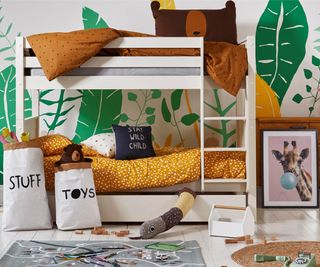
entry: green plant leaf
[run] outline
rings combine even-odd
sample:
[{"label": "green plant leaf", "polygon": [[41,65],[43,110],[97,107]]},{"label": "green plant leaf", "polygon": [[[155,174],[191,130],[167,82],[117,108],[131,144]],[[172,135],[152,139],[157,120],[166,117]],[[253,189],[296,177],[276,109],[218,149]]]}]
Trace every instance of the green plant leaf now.
[{"label": "green plant leaf", "polygon": [[[16,72],[14,65],[11,65],[1,71],[0,76],[0,131],[4,128],[10,129],[10,131],[14,131],[16,126],[15,124],[16,116],[15,117],[16,112],[15,108],[16,96],[16,82],[15,78]],[[24,91],[25,97],[24,103],[25,107],[25,110],[24,114],[26,118],[31,116],[31,108],[32,102],[29,94],[27,90]],[[0,182],[2,185],[3,159],[3,150],[2,143],[0,143]]]},{"label": "green plant leaf", "polygon": [[41,92],[40,97],[40,101],[42,104],[50,106],[55,105],[55,112],[47,112],[40,115],[43,116],[54,117],[50,119],[50,124],[47,117],[43,119],[48,128],[47,130],[48,134],[52,131],[53,131],[58,127],[62,125],[67,119],[67,118],[63,119],[61,118],[66,116],[75,106],[76,105],[73,105],[66,109],[63,107],[65,103],[71,102],[78,99],[82,97],[82,93],[80,96],[72,97],[65,97],[66,90],[60,90],[58,100],[48,100],[43,97],[47,95],[54,90],[45,90]]},{"label": "green plant leaf", "polygon": [[5,58],[4,59],[4,60],[9,61],[14,61],[15,59],[15,57],[7,57]]},{"label": "green plant leaf", "polygon": [[306,79],[311,79],[313,75],[311,70],[307,69],[304,69],[304,75]]},{"label": "green plant leaf", "polygon": [[9,23],[11,24],[9,25],[5,34],[6,37],[10,32],[13,25],[13,23]]},{"label": "green plant leaf", "polygon": [[127,122],[128,120],[129,119],[127,114],[126,113],[122,113],[120,116],[120,121],[123,122]]},{"label": "green plant leaf", "polygon": [[312,64],[317,67],[319,67],[320,65],[320,59],[315,56],[312,56]]},{"label": "green plant leaf", "polygon": [[169,124],[171,121],[171,114],[168,108],[168,106],[165,98],[163,98],[161,108],[162,114],[164,121],[168,122]]},{"label": "green plant leaf", "polygon": [[189,126],[191,125],[199,119],[199,115],[194,113],[189,113],[191,114],[184,115],[181,119],[181,121],[184,125]]},{"label": "green plant leaf", "polygon": [[298,92],[292,99],[295,103],[299,104],[303,99],[303,98]]},{"label": "green plant leaf", "polygon": [[134,93],[130,92],[128,94],[128,100],[131,101],[136,101],[137,97],[138,96]]},{"label": "green plant leaf", "polygon": [[84,7],[82,10],[82,17],[84,28],[85,29],[105,28],[107,28],[109,27],[107,23],[102,19],[98,13],[91,9],[87,7]]},{"label": "green plant leaf", "polygon": [[290,85],[293,78],[305,55],[306,47],[306,43],[308,35],[308,24],[305,12],[299,0],[269,0],[267,6],[259,20],[256,31],[256,60],[257,72],[275,92],[278,97],[279,104],[281,105],[284,97]]},{"label": "green plant leaf", "polygon": [[39,93],[39,97],[40,101],[42,100],[44,96],[45,96],[51,92],[55,90],[51,89],[46,89],[48,90],[43,90]]},{"label": "green plant leaf", "polygon": [[312,88],[311,86],[307,85],[306,86],[306,90],[309,94],[311,92]]},{"label": "green plant leaf", "polygon": [[146,113],[146,114],[150,115],[154,114],[155,110],[155,108],[151,107],[147,107],[145,111]]},{"label": "green plant leaf", "polygon": [[157,99],[161,97],[161,90],[156,89],[152,89],[154,90],[150,90],[152,91],[152,96],[151,94],[152,99]]},{"label": "green plant leaf", "polygon": [[78,143],[96,134],[112,131],[112,124],[119,124],[121,111],[122,99],[122,90],[83,90],[83,95],[81,104],[79,112],[78,120],[76,128],[76,133],[73,139],[74,142]]},{"label": "green plant leaf", "polygon": [[155,122],[155,115],[150,115],[152,116],[148,116],[146,119],[147,123],[150,125],[154,124]]},{"label": "green plant leaf", "polygon": [[309,107],[310,114],[311,113],[314,111],[314,107]]},{"label": "green plant leaf", "polygon": [[0,53],[3,52],[7,51],[7,50],[11,49],[10,45],[9,47],[5,47],[0,49]]},{"label": "green plant leaf", "polygon": [[175,111],[179,109],[181,104],[181,98],[183,91],[184,90],[178,89],[176,90],[174,90],[171,95],[171,106],[173,111]]}]

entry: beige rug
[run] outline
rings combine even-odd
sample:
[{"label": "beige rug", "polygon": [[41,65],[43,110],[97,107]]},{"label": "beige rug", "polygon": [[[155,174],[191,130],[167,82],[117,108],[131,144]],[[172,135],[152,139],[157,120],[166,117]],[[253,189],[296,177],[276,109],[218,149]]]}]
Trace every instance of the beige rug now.
[{"label": "beige rug", "polygon": [[317,266],[320,266],[320,242],[315,242],[301,241],[295,242],[291,241],[289,242],[272,242],[265,245],[263,244],[248,246],[233,253],[231,257],[237,263],[243,266],[247,267],[254,266],[254,267],[259,266],[263,267],[266,266],[277,266],[282,267],[283,263],[279,262],[275,262],[257,263],[254,262],[254,254],[261,254],[279,256],[288,256],[292,259],[296,258],[299,251],[309,252],[316,255]]}]

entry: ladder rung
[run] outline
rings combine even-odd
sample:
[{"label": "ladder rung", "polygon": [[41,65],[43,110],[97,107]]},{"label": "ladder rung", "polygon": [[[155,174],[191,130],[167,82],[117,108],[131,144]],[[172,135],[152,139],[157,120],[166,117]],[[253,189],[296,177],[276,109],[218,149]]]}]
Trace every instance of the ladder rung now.
[{"label": "ladder rung", "polygon": [[231,117],[204,117],[204,120],[216,121],[227,120],[242,120],[244,121],[248,119],[244,116],[242,116],[236,117],[238,116],[233,116]]},{"label": "ladder rung", "polygon": [[220,178],[216,179],[218,178],[210,179],[206,178],[205,177],[204,182],[208,184],[217,183],[242,183],[242,184],[247,182],[246,179],[230,178]]},{"label": "ladder rung", "polygon": [[246,150],[246,148],[244,147],[219,147],[207,148],[208,147],[204,148],[204,151],[212,152],[217,151],[241,151],[245,152]]}]

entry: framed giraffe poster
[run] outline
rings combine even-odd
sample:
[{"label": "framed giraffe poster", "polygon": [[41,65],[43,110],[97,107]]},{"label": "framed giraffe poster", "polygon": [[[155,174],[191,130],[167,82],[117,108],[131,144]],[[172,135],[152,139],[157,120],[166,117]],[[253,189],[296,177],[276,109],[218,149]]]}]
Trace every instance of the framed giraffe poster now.
[{"label": "framed giraffe poster", "polygon": [[263,177],[263,207],[290,207],[317,208],[319,205],[318,196],[317,173],[317,131],[314,129],[282,130],[262,130],[262,135]]}]

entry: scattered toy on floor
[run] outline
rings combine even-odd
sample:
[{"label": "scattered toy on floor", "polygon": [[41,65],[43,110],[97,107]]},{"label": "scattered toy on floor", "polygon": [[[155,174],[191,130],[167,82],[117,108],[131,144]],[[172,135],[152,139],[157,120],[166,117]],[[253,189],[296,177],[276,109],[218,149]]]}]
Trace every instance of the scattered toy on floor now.
[{"label": "scattered toy on floor", "polygon": [[143,223],[140,228],[140,237],[129,237],[132,239],[149,239],[153,238],[157,235],[170,229],[179,223],[192,207],[197,194],[190,189],[185,188],[178,192],[179,197],[177,202],[174,207],[170,209],[170,210],[159,217]]},{"label": "scattered toy on floor", "polygon": [[247,244],[253,244],[253,240],[250,235],[245,235],[247,236],[242,236],[234,238],[231,238],[225,239],[225,244],[234,244],[240,242],[245,242]]},{"label": "scattered toy on floor", "polygon": [[255,254],[254,257],[254,261],[259,263],[273,261],[279,261],[284,263],[284,267],[317,267],[315,255],[308,252],[299,252],[297,257],[296,259],[292,261],[293,260],[289,257],[285,256],[279,256],[263,255]]},{"label": "scattered toy on floor", "polygon": [[82,146],[77,144],[70,144],[64,148],[64,151],[59,161],[55,162],[54,165],[55,167],[59,167],[61,164],[79,162],[92,162],[92,159],[88,158],[84,158],[82,151]]}]

